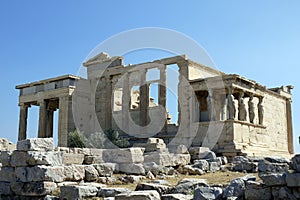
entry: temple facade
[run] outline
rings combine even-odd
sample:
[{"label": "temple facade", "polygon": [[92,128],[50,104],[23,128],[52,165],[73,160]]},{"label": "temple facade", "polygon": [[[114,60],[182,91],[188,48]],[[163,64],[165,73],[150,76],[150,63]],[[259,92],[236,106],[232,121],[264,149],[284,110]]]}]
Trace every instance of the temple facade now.
[{"label": "temple facade", "polygon": [[[123,57],[111,57],[105,53],[100,53],[83,64],[87,71],[87,77],[83,78],[78,76],[68,75],[16,86],[20,90],[19,103],[20,108],[19,131],[19,140],[26,138],[27,117],[30,106],[39,106],[39,122],[38,137],[53,137],[53,112],[58,110],[59,114],[58,125],[58,146],[67,146],[67,134],[76,129],[87,135],[98,132],[104,132],[110,129],[118,130],[122,137],[128,137],[133,145],[144,142],[149,135],[161,138],[168,144],[176,145],[183,144],[190,146],[208,146],[220,155],[232,156],[236,155],[263,156],[269,155],[286,156],[293,154],[293,137],[291,104],[292,98],[291,91],[294,86],[283,86],[276,88],[268,88],[258,83],[235,74],[226,74],[220,71],[195,62],[189,59],[185,55],[166,58],[145,63],[125,66]],[[176,66],[178,76],[176,77],[177,101],[178,116],[171,116],[168,112],[172,107],[167,108],[168,100],[167,96],[169,79],[167,72],[169,67]],[[151,96],[150,90],[155,91],[157,95]],[[178,118],[177,122],[172,122],[171,117]]]}]

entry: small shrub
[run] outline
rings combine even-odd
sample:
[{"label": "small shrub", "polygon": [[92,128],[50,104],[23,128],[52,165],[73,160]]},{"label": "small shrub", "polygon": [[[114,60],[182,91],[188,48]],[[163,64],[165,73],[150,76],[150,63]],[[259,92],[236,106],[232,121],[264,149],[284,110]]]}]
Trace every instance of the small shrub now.
[{"label": "small shrub", "polygon": [[69,147],[76,148],[74,147],[81,148],[85,148],[84,139],[82,135],[75,130],[75,131],[69,133],[68,135],[67,144],[68,142],[68,147]]}]

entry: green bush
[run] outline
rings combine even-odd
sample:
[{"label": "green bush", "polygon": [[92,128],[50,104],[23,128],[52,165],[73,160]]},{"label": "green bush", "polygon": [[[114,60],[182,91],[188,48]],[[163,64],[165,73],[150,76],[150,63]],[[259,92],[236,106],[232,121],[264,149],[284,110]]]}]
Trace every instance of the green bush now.
[{"label": "green bush", "polygon": [[130,144],[128,140],[128,139],[120,137],[118,131],[112,130],[114,129],[110,129],[108,130],[107,130],[105,134],[106,134],[107,138],[114,144],[120,148],[127,148]]},{"label": "green bush", "polygon": [[74,147],[81,148],[85,148],[84,139],[82,135],[75,130],[75,131],[69,133],[68,136],[67,142],[68,146],[69,147],[76,148]]}]

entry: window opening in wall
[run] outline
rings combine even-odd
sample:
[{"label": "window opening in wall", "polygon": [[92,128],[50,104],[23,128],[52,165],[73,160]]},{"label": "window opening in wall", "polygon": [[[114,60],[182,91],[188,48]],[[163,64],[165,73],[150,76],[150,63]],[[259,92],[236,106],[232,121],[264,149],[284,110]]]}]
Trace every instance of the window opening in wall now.
[{"label": "window opening in wall", "polygon": [[140,87],[138,86],[133,86],[131,89],[131,96],[130,105],[130,109],[136,110],[139,109],[140,101]]},{"label": "window opening in wall", "polygon": [[113,93],[113,103],[112,101],[113,107],[113,111],[121,111],[122,109],[122,96],[123,92],[122,88],[116,88]]},{"label": "window opening in wall", "polygon": [[159,84],[157,83],[151,83],[149,87],[149,107],[153,107],[158,106],[159,90]]},{"label": "window opening in wall", "polygon": [[177,64],[172,64],[174,65],[167,65],[166,70],[166,108],[168,113],[169,123],[176,124],[178,123],[178,93],[179,73],[179,68]]}]

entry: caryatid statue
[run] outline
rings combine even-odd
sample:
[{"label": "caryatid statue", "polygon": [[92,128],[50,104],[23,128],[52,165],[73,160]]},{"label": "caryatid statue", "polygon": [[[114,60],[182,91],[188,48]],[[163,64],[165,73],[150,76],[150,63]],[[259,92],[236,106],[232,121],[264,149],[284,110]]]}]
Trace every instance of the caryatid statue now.
[{"label": "caryatid statue", "polygon": [[242,121],[246,121],[247,115],[246,107],[244,101],[243,96],[244,98],[244,92],[240,92],[239,98],[238,101],[239,106],[238,107],[239,112],[238,115],[238,119]]},{"label": "caryatid statue", "polygon": [[227,98],[227,100],[228,98],[227,103],[228,119],[230,120],[234,120],[235,119],[236,111],[234,100],[234,97],[232,93],[232,89],[229,89],[229,93]]},{"label": "caryatid statue", "polygon": [[253,94],[251,94],[248,102],[248,107],[249,117],[250,123],[254,123],[255,113],[255,108],[253,100]]},{"label": "caryatid statue", "polygon": [[263,125],[264,111],[263,101],[263,97],[260,97],[259,99],[258,108],[258,112],[259,124],[262,125]]}]

